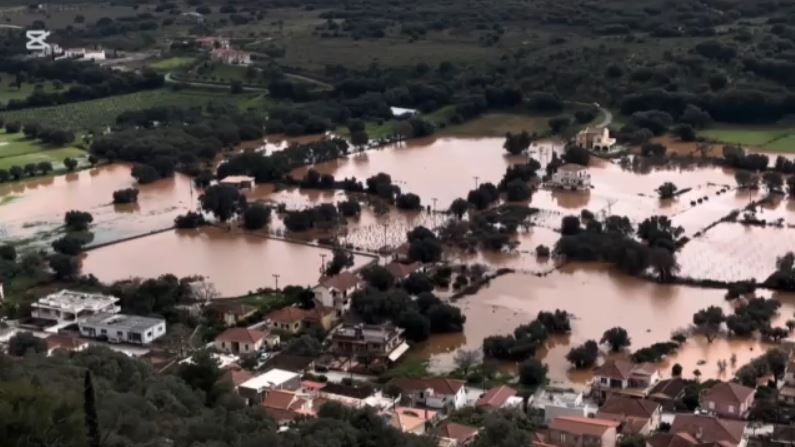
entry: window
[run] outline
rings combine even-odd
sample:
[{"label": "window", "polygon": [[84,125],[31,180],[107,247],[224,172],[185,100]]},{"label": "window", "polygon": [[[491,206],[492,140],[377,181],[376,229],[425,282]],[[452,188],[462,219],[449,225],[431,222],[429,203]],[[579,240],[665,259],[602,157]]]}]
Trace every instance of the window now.
[{"label": "window", "polygon": [[106,335],[107,334],[107,330],[105,329],[101,329],[101,333],[102,335]]},{"label": "window", "polygon": [[728,412],[730,413],[734,413],[735,411],[735,407],[733,405],[729,405],[728,408]]},{"label": "window", "polygon": [[116,334],[117,337],[121,337],[123,336],[123,332],[121,331],[117,331]]},{"label": "window", "polygon": [[713,401],[709,401],[708,404],[709,409],[714,410],[715,408],[715,402]]}]

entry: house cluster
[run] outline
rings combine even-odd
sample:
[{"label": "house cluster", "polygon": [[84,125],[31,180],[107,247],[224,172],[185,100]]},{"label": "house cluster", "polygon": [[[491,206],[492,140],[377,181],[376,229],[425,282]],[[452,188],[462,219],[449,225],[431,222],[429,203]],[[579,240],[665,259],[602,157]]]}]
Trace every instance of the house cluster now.
[{"label": "house cluster", "polygon": [[251,54],[245,51],[233,48],[231,45],[229,38],[223,37],[208,36],[195,39],[194,42],[199,46],[207,50],[212,60],[231,65],[249,65],[251,62]]},{"label": "house cluster", "polygon": [[162,318],[123,314],[119,305],[119,298],[108,295],[67,290],[61,290],[39,299],[31,305],[31,319],[22,327],[33,329],[33,333],[44,338],[47,343],[49,354],[59,349],[74,351],[81,351],[89,346],[88,340],[118,344],[147,345],[166,334],[166,321]]},{"label": "house cluster", "polygon": [[[600,405],[594,412],[580,404],[576,398],[570,398],[560,414],[560,404],[547,408],[545,421],[548,427],[536,433],[533,447],[616,447],[624,436],[639,435],[645,439],[646,447],[746,447],[751,439],[747,418],[754,401],[755,389],[732,382],[718,382],[702,392],[699,397],[699,406],[695,412],[683,412],[674,404],[684,398],[686,382],[680,378],[661,379],[657,370],[650,365],[632,363],[619,360],[609,360],[595,370],[590,390],[591,397]],[[536,400],[546,400],[542,393]]]}]

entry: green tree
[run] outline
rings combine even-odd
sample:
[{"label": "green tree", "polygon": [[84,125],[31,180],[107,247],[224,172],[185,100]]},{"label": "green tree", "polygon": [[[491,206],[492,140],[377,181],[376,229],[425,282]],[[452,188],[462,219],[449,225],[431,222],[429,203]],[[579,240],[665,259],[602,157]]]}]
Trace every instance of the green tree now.
[{"label": "green tree", "polygon": [[200,197],[200,202],[203,210],[211,213],[222,222],[225,222],[238,213],[243,206],[245,206],[246,199],[235,186],[224,184],[216,184],[206,189],[204,193]]},{"label": "green tree", "polygon": [[626,347],[630,346],[631,342],[630,338],[626,330],[621,327],[614,327],[605,331],[600,341],[603,344],[607,343],[610,347],[612,351],[616,352]]},{"label": "green tree", "polygon": [[43,338],[37,337],[29,332],[20,332],[10,337],[8,344],[8,354],[15,356],[22,356],[31,353],[43,353],[47,351],[47,343]]},{"label": "green tree", "polygon": [[87,370],[85,373],[84,384],[84,416],[89,447],[100,447],[99,419],[96,406],[95,395],[91,371]]},{"label": "green tree", "polygon": [[529,358],[521,363],[519,366],[519,381],[522,385],[534,388],[545,384],[548,370],[548,367],[535,358]]},{"label": "green tree", "polygon": [[93,216],[87,212],[75,210],[72,210],[65,213],[64,217],[64,221],[67,231],[85,231],[93,221]]},{"label": "green tree", "polygon": [[456,198],[451,204],[449,208],[449,212],[450,212],[454,215],[460,220],[467,211],[469,207],[469,202],[462,198]]},{"label": "green tree", "polygon": [[335,248],[330,262],[326,265],[324,274],[330,276],[338,274],[343,270],[354,265],[354,256],[349,252],[341,248]]},{"label": "green tree", "polygon": [[725,320],[723,309],[716,306],[710,306],[697,312],[693,315],[693,324],[696,326],[697,330],[705,335],[709,343],[711,343],[719,331],[722,324]]},{"label": "green tree", "polygon": [[74,159],[70,157],[68,157],[63,160],[64,167],[65,166],[68,171],[74,171],[78,164],[77,160]]},{"label": "green tree", "polygon": [[670,199],[674,197],[678,189],[674,183],[670,182],[666,182],[656,189],[660,199]]},{"label": "green tree", "polygon": [[0,259],[8,261],[15,261],[17,257],[17,252],[15,246],[10,244],[4,244],[0,246]]},{"label": "green tree", "polygon": [[508,132],[506,135],[503,147],[507,152],[513,155],[518,155],[526,151],[529,147],[532,141],[531,135],[526,131],[522,131],[521,133],[515,134]]},{"label": "green tree", "polygon": [[599,352],[597,343],[593,340],[588,340],[584,344],[572,348],[566,356],[566,359],[578,369],[588,368],[594,365],[598,358]]},{"label": "green tree", "polygon": [[361,150],[368,144],[369,140],[369,136],[366,131],[362,130],[352,132],[350,136],[351,140],[351,144],[359,150]]},{"label": "green tree", "polygon": [[80,269],[80,263],[78,259],[72,256],[59,253],[55,253],[49,257],[49,265],[55,274],[55,277],[60,280],[73,280],[79,275]]},{"label": "green tree", "polygon": [[249,230],[257,230],[262,228],[270,222],[271,216],[271,208],[261,203],[255,203],[246,208],[243,214],[243,219],[244,227]]},{"label": "green tree", "polygon": [[38,163],[37,164],[37,168],[40,173],[44,175],[48,174],[48,173],[52,172],[53,168],[52,164],[48,161],[43,161]]}]

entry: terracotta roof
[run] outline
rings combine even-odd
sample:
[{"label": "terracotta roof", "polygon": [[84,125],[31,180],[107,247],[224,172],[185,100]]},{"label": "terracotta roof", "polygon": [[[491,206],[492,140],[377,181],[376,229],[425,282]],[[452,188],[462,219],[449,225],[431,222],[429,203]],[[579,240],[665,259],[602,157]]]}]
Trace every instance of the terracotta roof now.
[{"label": "terracotta roof", "polygon": [[755,390],[751,388],[732,382],[721,382],[716,384],[704,392],[702,396],[702,400],[715,400],[713,401],[729,404],[734,404],[738,406],[754,394]]},{"label": "terracotta roof", "polygon": [[736,447],[736,443],[726,441],[714,442],[700,442],[688,433],[656,433],[648,438],[647,439],[647,446],[652,447]]},{"label": "terracotta roof", "polygon": [[351,289],[358,285],[360,281],[359,277],[355,274],[346,270],[334,276],[322,278],[319,283],[323,286],[328,288],[342,291]]},{"label": "terracotta roof", "polygon": [[229,342],[248,343],[257,343],[267,336],[266,332],[239,327],[236,327],[227,329],[216,337],[216,340],[220,340]]},{"label": "terracotta roof", "polygon": [[273,311],[266,315],[265,320],[276,321],[282,323],[291,323],[303,321],[307,315],[307,311],[303,309],[293,306],[289,306]]},{"label": "terracotta roof", "polygon": [[266,407],[286,410],[291,408],[292,405],[296,398],[295,393],[282,390],[273,390],[268,392],[265,398],[262,402],[262,406]]},{"label": "terracotta roof", "polygon": [[454,439],[460,443],[463,443],[472,438],[479,432],[478,428],[467,425],[450,422],[448,421],[439,426],[437,431],[437,435],[443,437]]},{"label": "terracotta roof", "polygon": [[502,407],[508,399],[516,394],[516,390],[510,387],[503,385],[498,386],[490,389],[477,400],[476,406],[484,406],[496,408]]},{"label": "terracotta roof", "polygon": [[672,399],[680,395],[684,390],[686,383],[682,378],[673,378],[660,381],[652,388],[649,394],[652,397],[658,397]]},{"label": "terracotta roof", "polygon": [[562,172],[576,172],[587,169],[586,167],[578,164],[571,163],[567,163],[559,167],[558,170]]},{"label": "terracotta roof", "polygon": [[601,437],[605,432],[611,428],[617,428],[620,423],[610,420],[584,417],[569,416],[565,417],[555,417],[550,423],[550,429],[552,430],[581,435],[588,435]]},{"label": "terracotta roof", "polygon": [[309,390],[315,391],[319,390],[323,388],[328,384],[325,383],[313,381],[305,380],[301,382],[302,389],[303,388]]},{"label": "terracotta roof", "polygon": [[58,349],[75,350],[88,345],[88,342],[73,336],[64,334],[53,334],[45,338],[45,342],[47,343],[48,350]]},{"label": "terracotta roof", "polygon": [[648,364],[637,364],[627,361],[610,359],[594,370],[594,376],[600,376],[622,380],[626,380],[634,376],[651,376],[656,370],[655,366]]},{"label": "terracotta roof", "polygon": [[744,421],[724,420],[708,416],[689,414],[677,414],[670,429],[670,433],[687,433],[694,437],[700,436],[702,442],[711,442],[730,441],[736,444],[741,440],[746,424]]},{"label": "terracotta roof", "polygon": [[597,414],[600,418],[603,415],[626,416],[649,419],[657,410],[661,406],[656,402],[645,399],[637,399],[618,396],[610,396],[605,403],[599,410]]},{"label": "terracotta roof", "polygon": [[401,263],[397,262],[391,262],[385,267],[395,278],[399,280],[409,276],[412,273],[417,271],[421,267],[421,263],[417,262],[406,264]]},{"label": "terracotta roof", "polygon": [[221,380],[227,380],[231,383],[236,387],[250,379],[254,377],[254,374],[250,372],[239,367],[234,368],[228,368],[224,373],[221,378]]},{"label": "terracotta roof", "polygon": [[402,390],[408,392],[424,390],[430,388],[437,394],[452,395],[456,394],[465,384],[465,382],[457,379],[439,378],[411,379],[405,378],[394,380],[394,383]]},{"label": "terracotta roof", "polygon": [[333,308],[316,305],[315,307],[309,310],[304,310],[304,320],[315,322],[319,322],[328,315],[335,314],[336,310]]}]

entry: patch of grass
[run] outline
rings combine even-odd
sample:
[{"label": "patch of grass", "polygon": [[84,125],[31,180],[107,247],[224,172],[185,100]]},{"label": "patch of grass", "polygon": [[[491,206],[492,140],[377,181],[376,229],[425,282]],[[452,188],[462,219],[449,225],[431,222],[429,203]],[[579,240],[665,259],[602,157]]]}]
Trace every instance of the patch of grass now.
[{"label": "patch of grass", "polygon": [[450,125],[441,131],[442,134],[469,137],[477,137],[484,136],[499,137],[503,136],[508,132],[516,133],[525,130],[531,133],[535,132],[539,134],[544,134],[549,132],[548,121],[551,116],[534,116],[518,113],[492,112],[494,113],[488,113],[459,125]]},{"label": "patch of grass", "polygon": [[764,148],[774,151],[787,152],[795,152],[795,133],[792,133],[786,136],[775,140],[765,145]]},{"label": "patch of grass", "polygon": [[0,169],[7,169],[14,165],[21,166],[30,163],[36,163],[44,161],[50,161],[56,170],[62,167],[63,160],[68,157],[79,158],[85,155],[84,151],[75,147],[70,147],[54,148],[42,145],[39,141],[25,139],[22,133],[10,134],[4,133],[0,133]]},{"label": "patch of grass", "polygon": [[700,135],[708,139],[723,143],[732,144],[737,144],[747,146],[756,146],[761,147],[766,145],[766,144],[785,137],[788,133],[787,129],[764,128],[717,128],[715,129],[710,129],[699,132]]},{"label": "patch of grass", "polygon": [[149,68],[159,72],[166,72],[186,68],[192,66],[196,61],[196,57],[184,56],[176,56],[158,60],[150,64],[149,63]]},{"label": "patch of grass", "polygon": [[379,381],[386,382],[396,378],[420,378],[428,376],[428,361],[419,359],[406,358],[397,365],[386,372],[379,377]]},{"label": "patch of grass", "polygon": [[77,131],[84,130],[100,131],[106,127],[114,124],[117,116],[123,112],[143,109],[166,104],[180,107],[203,106],[211,102],[233,104],[238,104],[260,95],[245,94],[231,95],[226,91],[221,90],[215,91],[208,90],[188,89],[178,91],[167,88],[145,91],[99,99],[79,102],[50,107],[27,109],[0,113],[6,121],[19,121],[24,122],[30,120]]},{"label": "patch of grass", "polygon": [[[49,93],[57,91],[54,81],[30,82],[23,82],[18,89],[14,84],[16,76],[6,73],[0,73],[0,104],[4,104],[11,100],[23,100],[30,96],[35,91],[37,84],[42,87],[42,92]],[[62,90],[68,89],[69,84],[62,84]]]}]

